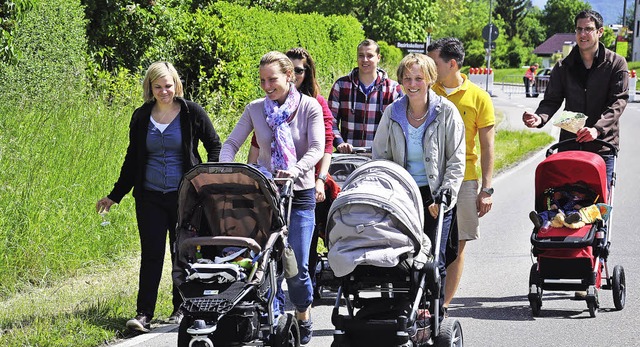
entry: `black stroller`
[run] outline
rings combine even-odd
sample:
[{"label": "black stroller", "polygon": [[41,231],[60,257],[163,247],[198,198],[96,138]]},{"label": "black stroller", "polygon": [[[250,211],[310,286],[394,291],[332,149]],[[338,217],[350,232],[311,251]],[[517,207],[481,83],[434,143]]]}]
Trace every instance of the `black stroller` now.
[{"label": "black stroller", "polygon": [[285,182],[280,195],[273,181],[256,168],[248,165],[232,163],[208,163],[198,165],[185,175],[180,186],[176,248],[176,261],[173,267],[173,278],[184,300],[182,307],[184,317],[179,327],[178,347],[201,347],[250,345],[299,346],[299,334],[297,322],[291,313],[278,316],[274,308],[278,276],[282,276],[288,213],[291,200],[291,180]]},{"label": "black stroller", "polygon": [[[354,346],[463,346],[462,328],[458,320],[450,318],[439,319],[440,275],[437,267],[438,251],[433,256],[430,238],[423,233],[424,211],[420,192],[414,180],[404,168],[394,162],[382,160],[372,160],[357,168],[347,179],[341,193],[331,206],[328,219],[327,232],[329,250],[328,259],[340,283],[331,319],[335,327],[333,347]],[[443,213],[439,213],[434,249],[439,249]],[[438,202],[442,211],[451,195],[444,191]],[[340,313],[342,299],[346,305],[346,314]]]}]

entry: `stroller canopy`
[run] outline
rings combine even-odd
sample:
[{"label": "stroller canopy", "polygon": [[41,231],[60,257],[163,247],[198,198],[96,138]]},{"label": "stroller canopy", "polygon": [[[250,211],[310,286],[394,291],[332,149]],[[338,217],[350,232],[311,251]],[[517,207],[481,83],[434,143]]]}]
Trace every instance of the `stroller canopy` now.
[{"label": "stroller canopy", "polygon": [[341,277],[353,271],[358,264],[365,264],[384,267],[392,267],[398,264],[403,254],[408,254],[423,264],[429,259],[431,245],[429,238],[423,233],[424,213],[422,201],[418,186],[415,181],[405,169],[394,162],[383,160],[372,160],[362,165],[349,175],[343,186],[341,193],[331,206],[328,217],[327,232],[329,253],[328,258],[330,265],[337,277]]},{"label": "stroller canopy", "polygon": [[178,220],[176,244],[177,256],[174,266],[174,279],[180,284],[184,278],[184,270],[189,260],[195,258],[195,247],[189,247],[183,252],[179,251],[193,239],[199,237],[235,237],[241,239],[236,246],[247,247],[255,251],[265,247],[271,233],[279,231],[285,227],[283,208],[280,204],[279,194],[274,183],[255,167],[238,163],[204,163],[196,166],[184,175],[179,189],[178,204]]},{"label": "stroller canopy", "polygon": [[564,185],[571,184],[581,181],[587,184],[599,197],[598,202],[608,202],[608,194],[606,168],[605,163],[601,156],[596,153],[585,151],[573,151],[566,151],[558,152],[547,157],[537,166],[535,174],[535,206],[537,211],[541,211],[546,210],[544,193],[546,189],[560,187]]}]

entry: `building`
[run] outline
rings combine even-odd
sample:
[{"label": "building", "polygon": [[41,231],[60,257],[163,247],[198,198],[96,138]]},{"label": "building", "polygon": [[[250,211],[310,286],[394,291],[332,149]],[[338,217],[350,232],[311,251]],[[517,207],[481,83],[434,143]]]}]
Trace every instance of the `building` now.
[{"label": "building", "polygon": [[564,58],[576,43],[576,37],[575,33],[558,33],[560,34],[555,34],[544,42],[534,49],[533,53],[542,58],[542,67],[550,67],[553,65],[552,56],[557,53],[561,53]]},{"label": "building", "polygon": [[631,61],[640,61],[640,21],[640,13],[638,13],[640,8],[640,0],[634,0],[634,13],[635,13],[633,33],[632,36],[633,37],[632,42],[632,52]]}]

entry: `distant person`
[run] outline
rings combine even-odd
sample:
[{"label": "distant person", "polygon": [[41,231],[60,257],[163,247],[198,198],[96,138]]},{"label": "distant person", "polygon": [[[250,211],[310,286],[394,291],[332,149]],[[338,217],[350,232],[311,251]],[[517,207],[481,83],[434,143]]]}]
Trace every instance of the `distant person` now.
[{"label": "distant person", "polygon": [[530,66],[527,70],[524,77],[523,76],[523,80],[525,87],[526,97],[538,97],[536,82],[535,78],[537,69],[539,64],[535,64]]},{"label": "distant person", "polygon": [[379,45],[373,40],[367,39],[357,45],[357,61],[358,67],[353,69],[349,74],[338,79],[333,86],[329,98],[329,106],[334,117],[334,122],[333,126],[335,138],[333,144],[337,151],[341,153],[353,153],[353,147],[371,147],[375,133],[385,108],[395,100],[403,95],[401,86],[395,81],[390,79],[385,71],[377,66],[381,58]]},{"label": "distant person", "polygon": [[592,10],[583,10],[575,16],[576,44],[567,57],[559,61],[552,70],[546,92],[535,113],[526,111],[523,115],[523,123],[530,128],[544,126],[564,103],[566,111],[581,112],[587,116],[586,125],[574,134],[563,129],[560,134],[560,141],[574,138],[583,145],[584,150],[599,153],[606,163],[608,181],[610,185],[612,179],[614,159],[608,147],[591,142],[596,139],[602,140],[619,149],[619,119],[625,109],[628,99],[628,70],[625,58],[606,48],[598,41],[604,32],[602,15]]},{"label": "distant person", "polygon": [[[203,143],[209,161],[218,161],[221,146],[221,142],[206,111],[196,103],[183,99],[183,87],[176,69],[169,62],[155,62],[149,66],[143,81],[143,92],[144,104],[134,111],[129,127],[129,143],[119,177],[110,193],[96,203],[96,212],[109,211],[112,205],[119,202],[132,188],[136,206],[136,215],[141,247],[141,257],[136,316],[125,324],[129,329],[144,332],[150,331],[150,323],[154,316],[165,253],[167,233],[172,246],[175,242],[177,218],[178,190],[183,174],[202,161],[198,149],[199,142]],[[180,309],[182,299],[175,285],[173,291],[173,311],[168,322],[179,324],[183,315]],[[173,250],[170,258],[176,258]]]},{"label": "distant person", "polygon": [[[372,154],[372,158],[391,160],[403,166],[415,180],[420,190],[425,212],[424,231],[429,237],[434,248],[439,214],[443,213],[443,219],[440,249],[434,249],[434,254],[439,253],[438,268],[442,278],[439,305],[440,319],[444,318],[444,289],[446,278],[446,261],[450,227],[455,214],[455,206],[464,176],[465,166],[465,130],[463,121],[455,105],[445,98],[437,95],[431,89],[437,78],[437,68],[433,60],[426,55],[413,53],[405,56],[399,65],[397,74],[406,94],[389,106],[385,111],[374,139]],[[451,191],[451,202],[441,211],[435,199],[444,188]]]},{"label": "distant person", "polygon": [[[492,207],[492,195],[494,191],[492,184],[494,161],[495,113],[490,95],[478,86],[470,81],[460,70],[464,60],[465,52],[462,42],[455,38],[444,38],[436,41],[427,48],[428,54],[434,61],[438,70],[437,81],[432,88],[437,94],[445,97],[455,105],[461,116],[465,126],[466,152],[466,161],[464,179],[458,195],[456,216],[458,233],[458,256],[447,267],[444,308],[448,308],[457,290],[464,268],[465,250],[466,242],[479,238],[479,219],[489,212]],[[481,184],[476,169],[478,158],[478,152],[476,148],[476,137],[479,143],[480,154]]]},{"label": "distant person", "polygon": [[[295,74],[294,65],[284,53],[272,51],[267,53],[261,58],[259,66],[260,86],[265,93],[265,97],[250,102],[222,147],[220,158],[221,162],[231,162],[253,130],[259,149],[257,164],[265,168],[277,178],[290,178],[294,180],[292,208],[290,214],[288,241],[294,251],[299,274],[287,280],[289,297],[295,309],[295,315],[298,321],[301,344],[307,344],[312,336],[311,305],[313,301],[313,288],[308,269],[309,252],[315,221],[315,166],[324,154],[324,130],[321,106],[315,98],[299,92],[295,86]],[[278,314],[284,313],[284,302],[276,300]]]}]

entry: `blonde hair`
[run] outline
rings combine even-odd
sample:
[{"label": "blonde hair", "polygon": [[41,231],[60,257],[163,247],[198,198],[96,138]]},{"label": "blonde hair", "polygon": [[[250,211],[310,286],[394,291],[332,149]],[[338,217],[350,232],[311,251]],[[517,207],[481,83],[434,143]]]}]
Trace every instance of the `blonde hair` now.
[{"label": "blonde hair", "polygon": [[260,67],[274,63],[277,63],[280,68],[281,73],[293,76],[293,72],[294,68],[293,64],[287,55],[281,52],[277,51],[272,51],[263,55],[260,61]]},{"label": "blonde hair", "polygon": [[397,79],[401,82],[407,70],[409,70],[416,63],[421,69],[423,73],[428,85],[431,86],[437,79],[437,68],[435,63],[433,59],[424,54],[416,53],[410,53],[403,58],[399,64],[397,72]]},{"label": "blonde hair", "polygon": [[147,70],[143,82],[143,96],[144,102],[152,102],[156,99],[153,95],[152,83],[159,78],[169,76],[171,76],[173,80],[175,88],[175,97],[183,97],[184,93],[183,86],[178,73],[174,66],[171,63],[163,61],[159,61],[151,64]]}]

